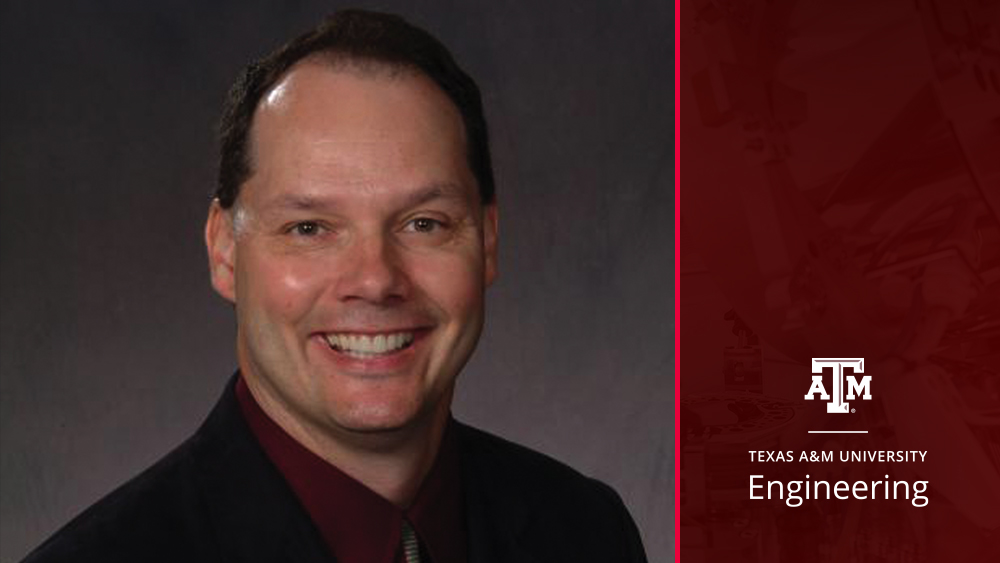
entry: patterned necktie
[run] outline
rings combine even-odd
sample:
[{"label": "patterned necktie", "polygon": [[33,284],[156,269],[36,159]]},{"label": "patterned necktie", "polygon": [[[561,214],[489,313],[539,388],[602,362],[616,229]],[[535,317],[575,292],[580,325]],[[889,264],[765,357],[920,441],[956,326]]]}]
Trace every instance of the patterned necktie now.
[{"label": "patterned necktie", "polygon": [[420,563],[419,544],[415,532],[409,523],[405,519],[402,522],[402,544],[405,563]]}]

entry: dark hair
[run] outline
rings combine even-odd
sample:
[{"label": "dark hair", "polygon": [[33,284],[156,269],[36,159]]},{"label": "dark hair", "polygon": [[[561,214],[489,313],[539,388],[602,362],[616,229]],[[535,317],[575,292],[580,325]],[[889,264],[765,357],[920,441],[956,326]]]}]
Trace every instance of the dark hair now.
[{"label": "dark hair", "polygon": [[247,66],[229,91],[220,123],[220,163],[215,196],[223,208],[229,208],[235,203],[241,186],[251,175],[250,148],[249,138],[254,114],[260,99],[297,62],[314,55],[328,56],[363,65],[370,62],[419,71],[435,82],[460,111],[466,132],[468,164],[477,181],[482,203],[487,205],[496,199],[486,124],[479,90],[474,80],[459,67],[445,46],[428,32],[409,23],[400,16],[356,9],[338,11],[325,19],[317,28],[294,39],[263,58]]}]

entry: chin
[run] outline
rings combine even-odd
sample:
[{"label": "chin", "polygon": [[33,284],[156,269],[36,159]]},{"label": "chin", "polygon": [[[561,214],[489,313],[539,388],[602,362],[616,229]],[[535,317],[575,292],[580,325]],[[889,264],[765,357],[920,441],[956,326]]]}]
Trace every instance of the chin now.
[{"label": "chin", "polygon": [[380,403],[354,404],[349,409],[342,410],[340,414],[332,416],[338,426],[351,432],[364,433],[371,433],[392,432],[414,427],[421,418],[420,410],[410,405],[403,405]]},{"label": "chin", "polygon": [[402,430],[416,430],[425,426],[433,426],[442,410],[446,413],[450,404],[449,394],[441,394],[431,389],[425,389],[408,379],[398,379],[388,386],[384,383],[373,385],[369,382],[354,386],[343,386],[325,389],[328,400],[326,407],[328,420],[341,429],[357,433],[389,433]]}]

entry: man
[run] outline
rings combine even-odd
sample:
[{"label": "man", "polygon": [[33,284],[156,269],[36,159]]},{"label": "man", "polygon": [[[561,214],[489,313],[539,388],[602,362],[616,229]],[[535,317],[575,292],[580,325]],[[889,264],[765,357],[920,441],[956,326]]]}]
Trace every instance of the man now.
[{"label": "man", "polygon": [[497,213],[486,131],[478,89],[435,38],[392,15],[344,10],[246,70],[232,90],[223,118],[219,185],[205,229],[212,285],[236,307],[238,371],[204,425],[173,453],[83,513],[30,555],[28,561],[317,561],[358,562],[645,561],[639,534],[620,499],[610,488],[548,458],[459,423],[449,416],[456,378],[473,351],[482,329],[484,292],[497,274]]}]

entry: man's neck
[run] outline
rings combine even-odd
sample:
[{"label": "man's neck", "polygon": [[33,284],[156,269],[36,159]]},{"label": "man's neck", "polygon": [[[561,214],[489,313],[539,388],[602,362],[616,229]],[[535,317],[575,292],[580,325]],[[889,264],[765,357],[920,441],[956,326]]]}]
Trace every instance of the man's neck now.
[{"label": "man's neck", "polygon": [[302,446],[400,508],[409,506],[435,461],[449,417],[450,393],[435,412],[428,413],[404,428],[381,432],[359,432],[342,429],[328,429],[309,424],[290,414],[249,378],[245,381],[253,398],[268,417]]}]

